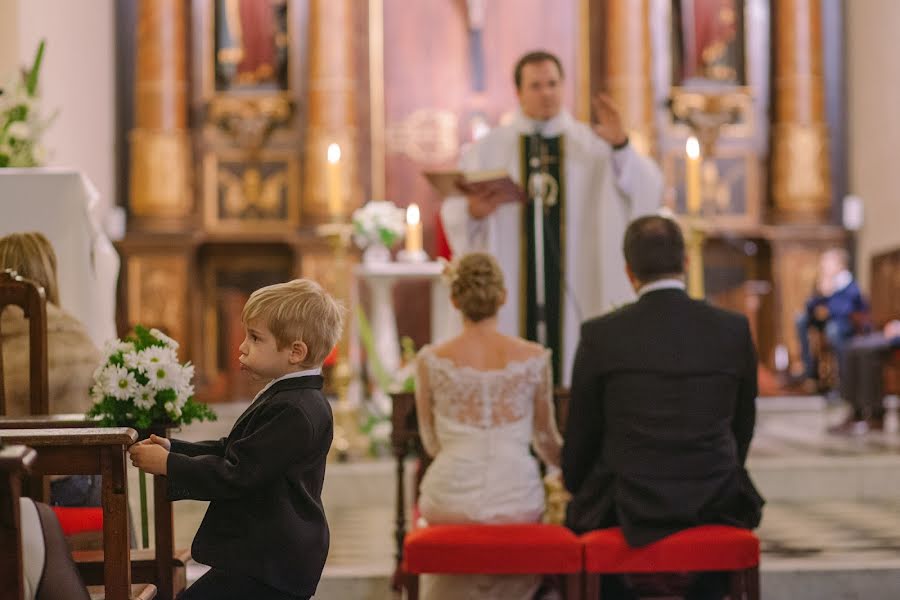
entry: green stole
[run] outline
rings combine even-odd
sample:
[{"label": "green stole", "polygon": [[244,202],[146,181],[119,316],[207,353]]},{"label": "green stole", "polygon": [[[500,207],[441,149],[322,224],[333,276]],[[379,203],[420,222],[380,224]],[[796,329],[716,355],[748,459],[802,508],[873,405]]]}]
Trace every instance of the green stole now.
[{"label": "green stole", "polygon": [[[564,145],[563,136],[543,138],[543,161],[545,172],[559,184],[555,202],[549,206],[545,197],[544,216],[544,236],[545,304],[547,345],[552,351],[552,364],[555,384],[560,384],[562,372],[562,344],[565,250],[565,200],[562,162]],[[537,342],[534,217],[534,209],[528,182],[533,170],[529,163],[529,136],[520,136],[521,183],[530,198],[523,206],[522,217],[520,289],[520,330],[523,337]]]}]

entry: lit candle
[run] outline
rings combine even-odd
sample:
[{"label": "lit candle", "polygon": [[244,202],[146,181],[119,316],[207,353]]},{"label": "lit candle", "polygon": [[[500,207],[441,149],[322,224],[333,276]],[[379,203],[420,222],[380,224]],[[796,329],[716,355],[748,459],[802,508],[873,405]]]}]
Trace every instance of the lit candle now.
[{"label": "lit candle", "polygon": [[328,164],[327,171],[327,200],[329,213],[332,218],[336,219],[342,216],[341,177],[340,167],[341,151],[340,146],[335,143],[331,143],[327,149],[327,160]]},{"label": "lit candle", "polygon": [[414,202],[408,206],[406,215],[407,226],[405,248],[407,253],[412,257],[419,255],[422,251],[423,244],[422,233],[422,227],[419,207]]},{"label": "lit candle", "polygon": [[686,148],[686,207],[689,214],[695,215],[699,214],[701,206],[701,171],[700,146],[697,138],[693,136],[687,139]]}]

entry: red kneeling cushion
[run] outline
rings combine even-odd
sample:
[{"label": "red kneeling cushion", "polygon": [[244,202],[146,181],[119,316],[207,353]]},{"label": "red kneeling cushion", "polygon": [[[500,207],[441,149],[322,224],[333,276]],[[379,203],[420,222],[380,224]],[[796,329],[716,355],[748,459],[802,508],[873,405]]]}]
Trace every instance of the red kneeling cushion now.
[{"label": "red kneeling cushion", "polygon": [[84,532],[95,531],[102,531],[103,527],[103,516],[102,507],[67,507],[53,506],[52,508],[58,519],[63,533],[68,536]]},{"label": "red kneeling cushion", "polygon": [[759,562],[760,542],[750,530],[720,525],[707,525],[681,531],[649,545],[639,548],[632,548],[627,545],[619,527],[594,531],[581,536],[585,549],[585,570],[589,573],[625,573],[719,571],[741,570],[757,566]]},{"label": "red kneeling cushion", "polygon": [[566,528],[554,525],[533,524],[483,525],[435,525],[414,530],[406,536],[404,543],[404,570],[411,573],[474,574],[538,574],[577,573],[582,570],[583,558],[582,548],[576,536]]}]

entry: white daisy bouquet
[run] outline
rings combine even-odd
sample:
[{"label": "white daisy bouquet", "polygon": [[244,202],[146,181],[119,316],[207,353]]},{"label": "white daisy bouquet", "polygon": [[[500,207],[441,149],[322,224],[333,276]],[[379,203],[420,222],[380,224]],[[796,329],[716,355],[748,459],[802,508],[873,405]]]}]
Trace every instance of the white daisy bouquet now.
[{"label": "white daisy bouquet", "polygon": [[391,247],[404,236],[406,229],[405,210],[398,207],[389,201],[370,201],[353,213],[352,218],[354,240],[360,248],[364,248],[373,244],[381,244],[387,248]]},{"label": "white daisy bouquet", "polygon": [[0,139],[0,167],[33,167],[42,165],[46,154],[40,143],[40,137],[53,118],[43,120],[39,114],[38,79],[46,42],[42,40],[39,45],[31,69],[24,69],[7,83],[0,82]]},{"label": "white daisy bouquet", "polygon": [[157,329],[148,329],[138,325],[133,336],[108,342],[104,350],[105,360],[94,372],[94,383],[90,391],[94,404],[86,415],[99,418],[102,426],[130,426],[140,430],[159,424],[174,427],[197,420],[215,420],[216,416],[209,407],[194,400],[194,388],[191,382],[195,369],[189,362],[181,365],[176,354],[178,343]]}]

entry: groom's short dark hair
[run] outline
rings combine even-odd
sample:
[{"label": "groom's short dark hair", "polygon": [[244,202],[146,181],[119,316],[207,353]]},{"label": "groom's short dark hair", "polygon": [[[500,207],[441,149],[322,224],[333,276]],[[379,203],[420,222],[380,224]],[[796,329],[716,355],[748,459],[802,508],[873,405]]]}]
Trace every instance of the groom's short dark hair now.
[{"label": "groom's short dark hair", "polygon": [[644,283],[667,276],[682,274],[684,269],[685,247],[683,235],[677,223],[672,219],[656,215],[651,215],[638,218],[630,223],[625,233],[623,247],[625,260],[634,275]]}]

